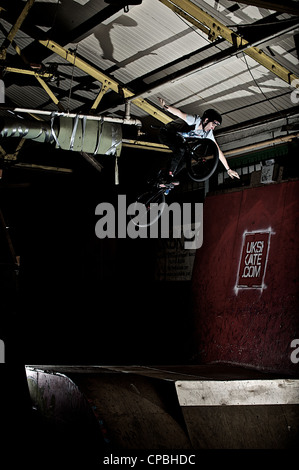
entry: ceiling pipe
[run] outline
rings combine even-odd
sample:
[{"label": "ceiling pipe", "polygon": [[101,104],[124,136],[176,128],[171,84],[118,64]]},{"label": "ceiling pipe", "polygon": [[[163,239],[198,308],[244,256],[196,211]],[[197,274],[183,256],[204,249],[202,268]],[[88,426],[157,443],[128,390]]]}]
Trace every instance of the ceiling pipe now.
[{"label": "ceiling pipe", "polygon": [[0,107],[0,110],[4,110],[9,111],[13,113],[27,113],[33,115],[40,115],[52,117],[60,117],[71,118],[84,119],[92,121],[96,121],[105,122],[115,123],[127,125],[134,125],[140,127],[142,126],[142,122],[138,119],[132,119],[128,114],[128,117],[122,118],[103,116],[82,114],[78,113],[60,112],[44,110],[39,110],[27,108],[16,108]]},{"label": "ceiling pipe", "polygon": [[291,142],[299,137],[299,133],[295,133],[297,134],[288,135],[256,143],[248,145],[234,149],[224,152],[225,157],[239,156],[245,152],[246,153],[259,149],[277,145],[280,144]]},{"label": "ceiling pipe", "polygon": [[[273,146],[280,144],[292,142],[294,140],[299,138],[299,133],[297,133],[275,138],[269,140],[265,140],[251,144],[241,147],[237,147],[233,149],[222,152],[228,158],[235,156],[237,157],[245,153],[246,155],[252,151]],[[165,145],[142,141],[123,139],[123,146],[126,147],[137,148],[147,150],[153,150],[155,151],[171,153],[173,151],[166,146]]]},{"label": "ceiling pipe", "polygon": [[94,155],[120,155],[122,146],[122,127],[119,123],[95,120],[79,120],[77,116],[74,120],[64,116],[54,117],[49,121],[37,121],[13,118],[2,118],[0,125],[0,138],[7,138],[13,137],[31,140],[36,142],[54,144],[56,148],[64,150],[74,151]]}]

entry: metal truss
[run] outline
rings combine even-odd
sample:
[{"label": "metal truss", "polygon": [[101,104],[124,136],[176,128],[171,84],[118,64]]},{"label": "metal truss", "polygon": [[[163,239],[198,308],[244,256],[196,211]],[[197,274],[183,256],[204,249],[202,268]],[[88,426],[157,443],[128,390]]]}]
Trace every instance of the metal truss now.
[{"label": "metal truss", "polygon": [[197,27],[202,30],[203,24],[208,30],[208,36],[211,41],[216,40],[220,36],[229,42],[238,50],[242,51],[264,67],[289,84],[294,80],[298,78],[295,74],[281,65],[275,60],[256,47],[252,47],[248,41],[230,29],[189,0],[158,0],[173,11],[181,16]]},{"label": "metal truss", "polygon": [[98,81],[102,84],[101,90],[91,108],[95,110],[104,94],[109,90],[111,90],[123,96],[124,100],[130,98],[132,103],[150,115],[164,123],[172,121],[173,120],[158,108],[152,105],[144,99],[138,97],[134,99],[134,93],[125,87],[121,86],[117,81],[109,77],[99,70],[68,50],[53,41],[47,40],[40,40],[39,43],[46,47],[61,57]]},{"label": "metal truss", "polygon": [[[90,110],[95,112],[104,94],[111,90],[121,95],[126,99],[130,97],[133,104],[140,108],[144,111],[165,124],[173,120],[158,108],[141,98],[134,99],[134,93],[122,86],[116,81],[89,64],[58,44],[53,41],[45,41],[39,40],[40,43],[75,66],[101,83],[101,88],[99,93]],[[6,52],[9,45],[13,45],[17,53],[27,62],[25,57],[22,57],[22,52],[15,42],[14,39],[17,32],[20,28],[35,0],[28,0],[23,10],[4,41],[0,49],[0,57],[3,61],[6,57]],[[52,74],[43,73],[22,69],[7,67],[4,71],[30,75],[35,77],[54,103],[57,105],[60,110],[64,110],[58,99],[44,80],[44,78],[51,78]]]},{"label": "metal truss", "polygon": [[[234,53],[242,51],[281,79],[289,84],[298,77],[291,71],[282,66],[275,60],[253,45],[241,36],[204,11],[190,0],[158,0],[163,4],[190,22],[206,34],[212,43],[220,38],[229,42],[234,50]],[[142,93],[137,94],[133,92],[82,59],[72,52],[63,47],[56,42],[51,40],[39,40],[38,42],[50,51],[60,56],[66,61],[96,80],[101,84],[100,90],[91,107],[91,113],[96,111],[103,97],[108,91],[112,91],[122,97],[125,102],[130,102],[164,124],[170,123],[173,119],[162,111],[160,108],[153,105],[143,98]],[[22,58],[26,65],[30,65],[13,39],[20,28],[35,0],[28,0],[24,8],[16,22],[12,27],[5,40],[0,48],[0,59],[5,59],[8,46],[12,45],[15,49],[18,55]],[[7,67],[4,69],[9,72],[31,75],[35,77],[51,99],[60,110],[64,111],[63,107],[44,79],[52,78],[53,74],[42,71],[37,71]],[[151,144],[146,142],[128,141],[125,145],[135,147],[141,145],[145,148],[156,149],[162,151],[168,151],[159,145]]]}]

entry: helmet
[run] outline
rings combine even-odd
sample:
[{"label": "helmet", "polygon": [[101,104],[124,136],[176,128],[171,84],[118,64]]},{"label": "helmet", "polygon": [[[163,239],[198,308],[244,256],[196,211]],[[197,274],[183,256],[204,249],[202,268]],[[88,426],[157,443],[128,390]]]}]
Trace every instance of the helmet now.
[{"label": "helmet", "polygon": [[206,109],[208,110],[204,111],[202,118],[202,121],[205,121],[205,119],[208,119],[208,122],[212,121],[216,121],[219,122],[219,126],[222,122],[222,116],[214,109]]}]

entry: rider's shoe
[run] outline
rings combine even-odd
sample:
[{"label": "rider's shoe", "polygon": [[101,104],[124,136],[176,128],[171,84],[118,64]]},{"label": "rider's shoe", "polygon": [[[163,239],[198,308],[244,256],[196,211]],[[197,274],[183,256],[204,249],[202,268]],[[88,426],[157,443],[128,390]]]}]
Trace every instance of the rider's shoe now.
[{"label": "rider's shoe", "polygon": [[179,180],[175,180],[174,177],[174,173],[173,175],[172,171],[169,171],[169,175],[168,176],[169,180],[168,182],[174,185],[175,185],[175,186],[180,184]]},{"label": "rider's shoe", "polygon": [[160,187],[165,187],[170,184],[174,186],[176,186],[180,184],[180,182],[179,181],[174,179],[174,176],[172,172],[170,170],[166,178],[160,181],[159,186]]},{"label": "rider's shoe", "polygon": [[175,186],[177,186],[181,183],[177,180],[173,181],[174,180],[168,180],[166,181],[167,180],[159,182],[158,186],[161,188],[163,188],[167,187],[171,185],[172,187]]}]

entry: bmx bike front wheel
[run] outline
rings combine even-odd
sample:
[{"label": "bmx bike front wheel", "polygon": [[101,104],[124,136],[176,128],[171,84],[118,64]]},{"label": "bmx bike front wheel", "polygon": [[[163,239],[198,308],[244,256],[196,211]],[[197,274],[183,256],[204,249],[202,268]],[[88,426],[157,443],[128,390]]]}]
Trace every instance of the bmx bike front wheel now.
[{"label": "bmx bike front wheel", "polygon": [[139,227],[148,227],[154,224],[161,216],[164,210],[165,206],[165,197],[164,192],[161,190],[155,193],[151,192],[146,192],[139,196],[133,205],[132,213],[130,216],[132,223]]}]

